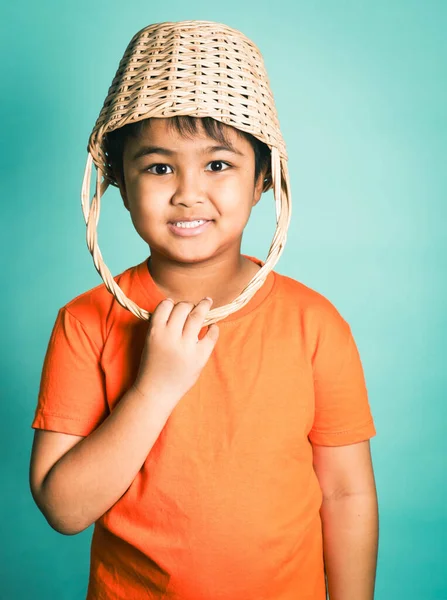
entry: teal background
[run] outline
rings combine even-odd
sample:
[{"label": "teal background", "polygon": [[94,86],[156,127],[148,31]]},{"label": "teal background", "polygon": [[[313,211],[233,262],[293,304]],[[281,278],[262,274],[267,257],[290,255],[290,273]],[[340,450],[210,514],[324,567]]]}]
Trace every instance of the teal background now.
[{"label": "teal background", "polygon": [[[325,294],[350,323],[361,354],[378,435],[371,441],[380,505],[380,543],[376,599],[446,600],[446,344],[446,207],[447,3],[442,1],[384,0],[369,1],[209,2],[78,1],[70,3],[31,0],[10,2],[1,9],[2,81],[1,173],[2,191],[2,276],[1,481],[2,535],[0,573],[2,599],[85,599],[91,530],[69,538],[54,532],[34,505],[27,483],[34,413],[43,358],[58,308],[80,293],[101,283],[85,243],[85,228],[80,206],[80,189],[85,162],[87,141],[128,40],[141,28],[153,22],[198,19],[221,21],[242,31],[260,47],[265,60],[289,154],[293,204],[292,220],[285,250],[275,269]],[[134,230],[116,189],[109,188],[103,200],[99,236],[103,256],[114,275],[145,258],[147,249]],[[265,259],[275,227],[273,195],[269,192],[255,209],[244,238],[243,252]]]}]

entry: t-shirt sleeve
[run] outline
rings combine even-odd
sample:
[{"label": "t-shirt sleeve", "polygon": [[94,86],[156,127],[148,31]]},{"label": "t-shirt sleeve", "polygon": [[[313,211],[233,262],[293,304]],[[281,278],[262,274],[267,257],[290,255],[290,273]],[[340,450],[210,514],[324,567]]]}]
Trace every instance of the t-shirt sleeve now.
[{"label": "t-shirt sleeve", "polygon": [[349,325],[337,312],[330,322],[319,335],[313,359],[313,366],[315,409],[313,425],[309,435],[310,442],[317,445],[336,446],[347,445],[367,440],[376,435],[376,431],[370,406],[363,368],[356,343]]},{"label": "t-shirt sleeve", "polygon": [[36,411],[31,427],[37,429],[43,429],[76,435],[86,436],[102,422],[108,413],[103,373],[100,362],[100,351],[89,336],[81,322],[71,314],[67,308],[63,307],[59,311],[49,340],[42,371]]}]

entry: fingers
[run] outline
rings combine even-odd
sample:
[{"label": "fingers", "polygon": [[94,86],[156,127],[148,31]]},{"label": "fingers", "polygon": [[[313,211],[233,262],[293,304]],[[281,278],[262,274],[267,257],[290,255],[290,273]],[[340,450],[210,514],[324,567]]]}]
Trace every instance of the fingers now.
[{"label": "fingers", "polygon": [[194,304],[191,302],[184,301],[180,301],[175,304],[169,317],[167,324],[167,328],[174,329],[182,333],[184,324],[189,314],[194,307]]},{"label": "fingers", "polygon": [[183,333],[186,336],[192,336],[194,340],[197,340],[200,331],[203,326],[203,322],[207,313],[208,313],[212,304],[212,298],[203,298],[198,304],[194,306],[186,316],[186,320],[184,320]]},{"label": "fingers", "polygon": [[174,301],[168,297],[158,304],[153,313],[150,320],[152,326],[155,324],[166,325],[167,322],[170,316],[174,306]]},{"label": "fingers", "polygon": [[202,349],[207,357],[211,353],[219,337],[220,331],[218,326],[214,323],[209,326],[208,330],[202,339],[198,343],[198,347]]},{"label": "fingers", "polygon": [[202,299],[196,306],[191,302],[182,301],[176,304],[173,309],[167,324],[167,326],[174,328],[182,334],[190,335],[191,333],[198,335],[204,319],[205,315],[208,311],[211,304],[211,300]]},{"label": "fingers", "polygon": [[[179,335],[192,336],[196,341],[202,327],[206,315],[209,311],[213,302],[211,298],[203,298],[196,306],[193,302],[181,301],[175,304],[173,300],[168,298],[158,304],[152,316],[151,320],[153,325],[160,325],[179,332]],[[213,334],[211,333],[211,339]]]}]

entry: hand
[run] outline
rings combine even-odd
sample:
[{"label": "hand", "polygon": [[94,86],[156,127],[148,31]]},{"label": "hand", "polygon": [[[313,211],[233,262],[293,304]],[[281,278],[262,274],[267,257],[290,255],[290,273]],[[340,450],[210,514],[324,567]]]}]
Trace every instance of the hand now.
[{"label": "hand", "polygon": [[182,301],[176,304],[170,299],[166,299],[159,303],[151,317],[146,340],[141,358],[139,372],[133,385],[143,396],[150,396],[154,391],[162,393],[164,402],[172,401],[172,405],[163,407],[172,410],[181,398],[195,383],[208,360],[214,348],[219,336],[219,327],[215,324],[210,325],[207,332],[199,342],[198,336],[203,326],[204,319],[211,306],[212,302],[211,298],[205,298],[196,305],[190,302]]}]

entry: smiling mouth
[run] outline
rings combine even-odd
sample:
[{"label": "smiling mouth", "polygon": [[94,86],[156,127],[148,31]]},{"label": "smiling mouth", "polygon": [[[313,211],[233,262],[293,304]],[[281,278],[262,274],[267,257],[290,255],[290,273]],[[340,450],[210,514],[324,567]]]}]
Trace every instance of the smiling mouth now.
[{"label": "smiling mouth", "polygon": [[193,228],[198,227],[210,221],[209,219],[193,219],[195,220],[175,221],[169,222],[170,225],[181,228]]},{"label": "smiling mouth", "polygon": [[168,225],[169,229],[176,235],[184,237],[185,236],[193,236],[198,235],[210,227],[212,220],[196,220],[198,221],[174,222],[176,223],[169,222]]},{"label": "smiling mouth", "polygon": [[206,221],[211,220],[213,220],[206,217],[184,217],[186,218],[182,218],[171,221],[169,221],[169,223],[184,222],[190,222],[200,220]]}]

